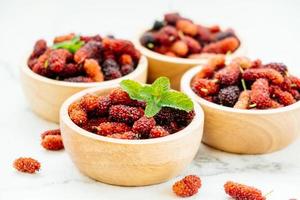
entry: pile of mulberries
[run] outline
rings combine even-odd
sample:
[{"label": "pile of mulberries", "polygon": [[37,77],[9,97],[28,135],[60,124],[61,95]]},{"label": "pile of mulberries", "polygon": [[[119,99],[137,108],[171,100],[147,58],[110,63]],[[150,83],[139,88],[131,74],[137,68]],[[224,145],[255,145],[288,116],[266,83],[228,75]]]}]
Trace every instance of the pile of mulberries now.
[{"label": "pile of mulberries", "polygon": [[73,122],[80,127],[90,132],[107,137],[132,140],[133,139],[142,139],[155,138],[167,136],[183,129],[193,120],[195,113],[194,111],[187,112],[173,108],[167,107],[163,107],[157,114],[152,117],[148,117],[144,115],[145,106],[145,102],[142,101],[132,100],[126,92],[121,89],[115,89],[105,96],[97,96],[92,94],[88,94],[84,96],[78,101],[71,104],[68,109],[68,114]]},{"label": "pile of mulberries", "polygon": [[228,52],[233,52],[240,46],[240,42],[235,33],[232,29],[221,30],[219,26],[206,27],[202,25],[194,23],[193,21],[182,16],[178,13],[168,13],[164,15],[164,20],[160,21],[155,21],[152,28],[141,36],[140,41],[142,45],[149,49],[164,55],[175,57],[190,58],[199,58],[200,53],[208,53],[225,54]]},{"label": "pile of mulberries", "polygon": [[[132,43],[126,40],[116,39],[109,37],[102,38],[100,35],[90,36],[79,36],[72,33],[70,34],[56,37],[53,42],[53,46],[47,46],[47,42],[42,39],[36,42],[27,63],[29,68],[34,72],[38,74],[52,79],[71,82],[100,82],[115,79],[131,73],[137,67],[141,53],[136,49]],[[69,45],[65,45],[75,39],[78,39],[77,44]],[[79,44],[81,46],[75,46]]]},{"label": "pile of mulberries", "polygon": [[300,100],[300,79],[289,74],[287,66],[282,63],[275,63],[275,62],[264,64],[259,60],[252,61],[245,57],[238,57],[233,59],[230,63],[226,65],[224,57],[220,56],[213,58],[196,74],[191,83],[191,87],[196,94],[206,100],[221,105],[241,109],[268,109],[284,107],[295,103]]}]

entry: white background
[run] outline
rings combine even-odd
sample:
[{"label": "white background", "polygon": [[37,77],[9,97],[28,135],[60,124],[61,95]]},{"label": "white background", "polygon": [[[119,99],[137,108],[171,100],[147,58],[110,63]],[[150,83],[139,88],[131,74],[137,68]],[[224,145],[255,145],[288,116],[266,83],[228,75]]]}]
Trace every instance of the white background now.
[{"label": "white background", "polygon": [[[26,0],[0,0],[0,85],[1,89],[0,106],[0,199],[71,199],[143,199],[176,199],[170,189],[175,179],[163,184],[147,187],[129,188],[110,186],[95,182],[81,175],[72,164],[65,152],[46,152],[39,145],[39,135],[41,131],[58,126],[40,119],[30,112],[22,93],[19,82],[19,66],[23,64],[35,41],[40,38],[45,38],[49,39],[56,35],[72,32],[87,34],[113,34],[119,37],[131,39],[145,27],[149,26],[156,19],[161,19],[164,12],[171,11],[177,11],[199,23],[210,24],[219,24],[225,27],[233,27],[241,37],[251,58],[260,58],[264,61],[280,61],[288,65],[292,71],[300,73],[300,1],[284,0],[255,1],[229,0],[220,1],[214,0],[197,0],[193,1],[183,0],[172,1],[168,0],[105,1],[87,0],[82,1]],[[221,187],[227,179],[231,179],[254,185],[261,188],[265,193],[274,190],[268,199],[287,200],[293,198],[300,198],[300,144],[299,140],[285,150],[272,154],[261,156],[243,156],[227,154],[202,146],[194,162],[182,175],[193,173],[200,175],[203,181],[203,186],[198,195],[191,199],[227,199]],[[42,170],[36,175],[26,175],[15,172],[11,166],[13,160],[20,156],[30,156],[35,157],[42,162]]]}]

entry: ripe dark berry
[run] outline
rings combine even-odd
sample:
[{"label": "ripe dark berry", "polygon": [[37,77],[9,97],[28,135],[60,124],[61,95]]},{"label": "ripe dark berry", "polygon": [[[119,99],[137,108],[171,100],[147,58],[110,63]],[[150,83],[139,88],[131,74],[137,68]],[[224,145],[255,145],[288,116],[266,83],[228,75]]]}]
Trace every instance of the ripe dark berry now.
[{"label": "ripe dark berry", "polygon": [[70,60],[72,57],[72,55],[68,50],[64,49],[55,49],[50,52],[48,60],[48,66],[51,71],[55,73],[60,73],[64,68],[68,60]]},{"label": "ripe dark berry", "polygon": [[148,33],[144,33],[140,39],[141,44],[149,49],[153,49],[155,47],[156,41],[155,37],[154,37],[153,33],[147,32]]},{"label": "ripe dark berry", "polygon": [[131,124],[140,118],[144,115],[144,110],[141,108],[134,107],[123,105],[114,105],[110,107],[109,112],[109,116],[111,120],[119,122],[124,122],[130,124]]},{"label": "ripe dark berry", "polygon": [[154,138],[163,137],[169,135],[169,132],[161,126],[157,126],[153,127],[150,131],[149,136],[149,138]]},{"label": "ripe dark berry", "polygon": [[114,122],[103,122],[98,126],[96,127],[97,131],[97,134],[105,136],[110,135],[116,133],[123,133],[131,130],[131,129],[128,125],[124,123]]},{"label": "ripe dark berry", "polygon": [[132,131],[136,133],[142,138],[148,138],[150,131],[156,124],[156,122],[153,117],[149,118],[145,116],[142,117],[136,121],[134,123],[132,127]]},{"label": "ripe dark berry", "polygon": [[117,62],[113,59],[106,59],[102,64],[102,66],[103,70],[108,68],[112,68],[119,69],[120,68]]},{"label": "ripe dark berry", "polygon": [[221,89],[218,95],[218,97],[220,101],[221,105],[223,105],[229,107],[233,107],[234,105],[237,101],[239,97],[240,91],[238,87],[236,86],[228,86],[228,87]]},{"label": "ripe dark berry", "polygon": [[173,108],[165,107],[163,107],[154,117],[155,121],[160,125],[166,125],[170,124],[173,120],[174,121],[175,116],[174,113],[175,113]]},{"label": "ripe dark berry", "polygon": [[234,32],[232,32],[234,31],[230,29],[222,32],[219,32],[214,35],[214,40],[217,41],[222,40],[229,37],[236,37]]},{"label": "ripe dark berry", "polygon": [[97,41],[93,41],[93,40],[85,44],[79,50],[78,49],[74,55],[74,59],[76,63],[81,63],[86,59],[93,58],[95,59],[100,58],[101,52],[101,51],[103,48],[102,43]]},{"label": "ripe dark berry", "polygon": [[277,100],[278,98],[278,102],[283,105],[286,106],[290,105],[296,102],[296,101],[291,93],[287,92],[288,91],[283,91],[280,87],[276,86],[271,86],[270,89],[271,96],[276,98]]},{"label": "ripe dark berry", "polygon": [[263,65],[263,67],[268,68],[274,69],[275,70],[279,72],[284,76],[287,74],[288,69],[286,65],[282,63],[278,63],[272,62],[274,63],[270,63]]},{"label": "ripe dark berry", "polygon": [[168,13],[164,15],[164,21],[167,23],[171,25],[175,25],[177,21],[178,20],[182,17],[178,14],[180,13]]},{"label": "ripe dark berry", "polygon": [[105,76],[105,80],[111,80],[116,79],[122,77],[121,71],[119,69],[113,68],[105,68],[104,67],[103,72]]},{"label": "ripe dark berry", "polygon": [[189,112],[188,112],[181,110],[175,109],[175,120],[177,123],[179,125],[183,127],[187,126],[193,119],[195,115],[195,111],[193,110]]},{"label": "ripe dark berry", "polygon": [[176,182],[173,186],[172,188],[175,194],[181,197],[187,197],[195,195],[198,191],[201,186],[201,180],[198,176],[194,175],[190,175],[188,176],[187,176],[181,180]]},{"label": "ripe dark berry", "polygon": [[98,106],[97,111],[99,116],[106,116],[108,113],[109,109],[111,105],[111,101],[109,97],[110,96],[102,96],[98,97]]},{"label": "ripe dark berry", "polygon": [[225,183],[224,188],[225,192],[231,197],[236,200],[264,200],[267,199],[263,196],[261,191],[257,189],[256,188],[241,184],[230,181],[229,181]]},{"label": "ripe dark berry", "polygon": [[121,89],[115,89],[111,91],[109,95],[110,100],[113,105],[121,104],[124,105],[130,105],[132,101],[127,92],[126,92]]},{"label": "ripe dark berry", "polygon": [[155,20],[154,24],[153,25],[152,30],[156,31],[161,29],[161,28],[166,24],[162,21]]},{"label": "ripe dark berry", "polygon": [[124,64],[126,65],[122,65],[120,70],[123,76],[128,74],[132,72],[133,70],[134,72],[134,66],[130,64]]},{"label": "ripe dark berry", "polygon": [[239,77],[240,79],[241,73],[240,66],[236,63],[232,63],[230,64],[217,72],[216,71],[215,78],[219,81],[221,85],[236,85],[239,81]]}]

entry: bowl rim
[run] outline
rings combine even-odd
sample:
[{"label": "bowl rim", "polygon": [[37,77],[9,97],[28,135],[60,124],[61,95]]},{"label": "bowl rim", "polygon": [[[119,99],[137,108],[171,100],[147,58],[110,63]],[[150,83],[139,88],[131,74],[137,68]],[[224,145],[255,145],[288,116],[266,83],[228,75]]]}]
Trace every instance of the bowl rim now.
[{"label": "bowl rim", "polygon": [[[77,134],[99,141],[117,144],[135,145],[152,144],[173,141],[184,137],[188,134],[200,124],[204,124],[204,111],[198,103],[192,99],[194,106],[195,114],[194,118],[190,124],[183,129],[173,134],[164,137],[148,139],[135,140],[131,140],[111,138],[95,134],[91,132],[85,130],[76,125],[70,118],[68,114],[68,108],[70,104],[78,100],[83,96],[88,93],[94,93],[98,91],[104,90],[108,91],[119,87],[114,85],[108,85],[104,87],[99,87],[89,88],[81,91],[71,96],[65,101],[61,107],[60,112],[60,125],[65,124]],[[202,135],[204,131],[198,130],[202,132],[201,135]]]},{"label": "bowl rim", "polygon": [[238,109],[224,106],[213,103],[206,100],[200,97],[194,92],[190,86],[190,84],[195,75],[200,71],[203,66],[204,65],[198,65],[184,73],[181,80],[181,91],[184,92],[193,99],[201,105],[206,106],[213,109],[219,110],[224,112],[241,114],[250,115],[268,115],[282,113],[297,109],[300,109],[300,101],[285,107],[273,109],[259,110],[250,110]]},{"label": "bowl rim", "polygon": [[[162,60],[166,62],[173,63],[188,64],[195,65],[200,64],[198,65],[205,64],[210,57],[218,54],[210,53],[201,53],[203,56],[203,58],[195,58],[197,59],[185,58],[173,57],[164,55],[148,49],[141,44],[140,42],[140,38],[148,29],[144,28],[143,31],[139,31],[136,35],[134,39],[132,40],[136,48],[140,50],[142,54],[148,57],[158,60]],[[234,52],[229,55],[233,56],[244,55],[246,51],[245,44],[243,43],[245,43],[241,36],[235,31],[235,33],[240,41],[240,45]],[[221,55],[226,55],[224,54],[220,54]],[[223,29],[223,27],[220,28]]]},{"label": "bowl rim", "polygon": [[83,88],[100,86],[107,85],[112,85],[118,83],[123,80],[131,78],[131,77],[139,74],[148,67],[148,62],[147,58],[143,55],[141,55],[140,59],[137,66],[136,66],[135,70],[128,74],[119,78],[111,80],[99,82],[92,82],[88,83],[80,82],[74,82],[62,81],[49,78],[45,77],[34,72],[26,65],[28,64],[22,64],[21,69],[22,72],[31,78],[45,83],[58,86],[71,87]]}]

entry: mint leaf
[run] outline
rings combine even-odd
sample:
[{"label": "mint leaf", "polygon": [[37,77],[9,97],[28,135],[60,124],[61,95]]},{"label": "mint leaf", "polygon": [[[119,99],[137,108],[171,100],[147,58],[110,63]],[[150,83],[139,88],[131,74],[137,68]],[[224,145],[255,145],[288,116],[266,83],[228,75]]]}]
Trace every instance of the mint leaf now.
[{"label": "mint leaf", "polygon": [[155,96],[159,96],[163,94],[162,93],[167,91],[170,90],[170,82],[168,78],[166,77],[161,77],[157,79],[152,83],[151,87],[153,88],[153,92],[151,93]]},{"label": "mint leaf", "polygon": [[158,113],[160,111],[162,107],[158,105],[155,101],[148,101],[145,109],[145,115],[148,117],[152,117]]},{"label": "mint leaf", "polygon": [[153,88],[153,87],[146,85],[140,90],[140,96],[144,99],[142,100],[149,101],[154,101],[155,96],[153,96],[154,91]]},{"label": "mint leaf", "polygon": [[71,39],[72,40],[65,41],[58,43],[54,44],[52,47],[52,49],[66,49],[72,53],[74,53],[80,48],[84,45],[84,42],[80,40],[80,36],[76,36]]},{"label": "mint leaf", "polygon": [[135,81],[131,80],[122,80],[120,84],[122,89],[127,92],[130,97],[135,100],[143,100],[145,99],[141,97],[140,93],[143,87],[141,84]]},{"label": "mint leaf", "polygon": [[166,91],[168,92],[164,92],[159,102],[158,101],[159,106],[164,107],[166,106],[186,111],[188,112],[192,110],[193,108],[193,103],[189,97],[185,94],[180,92],[174,91]]}]

